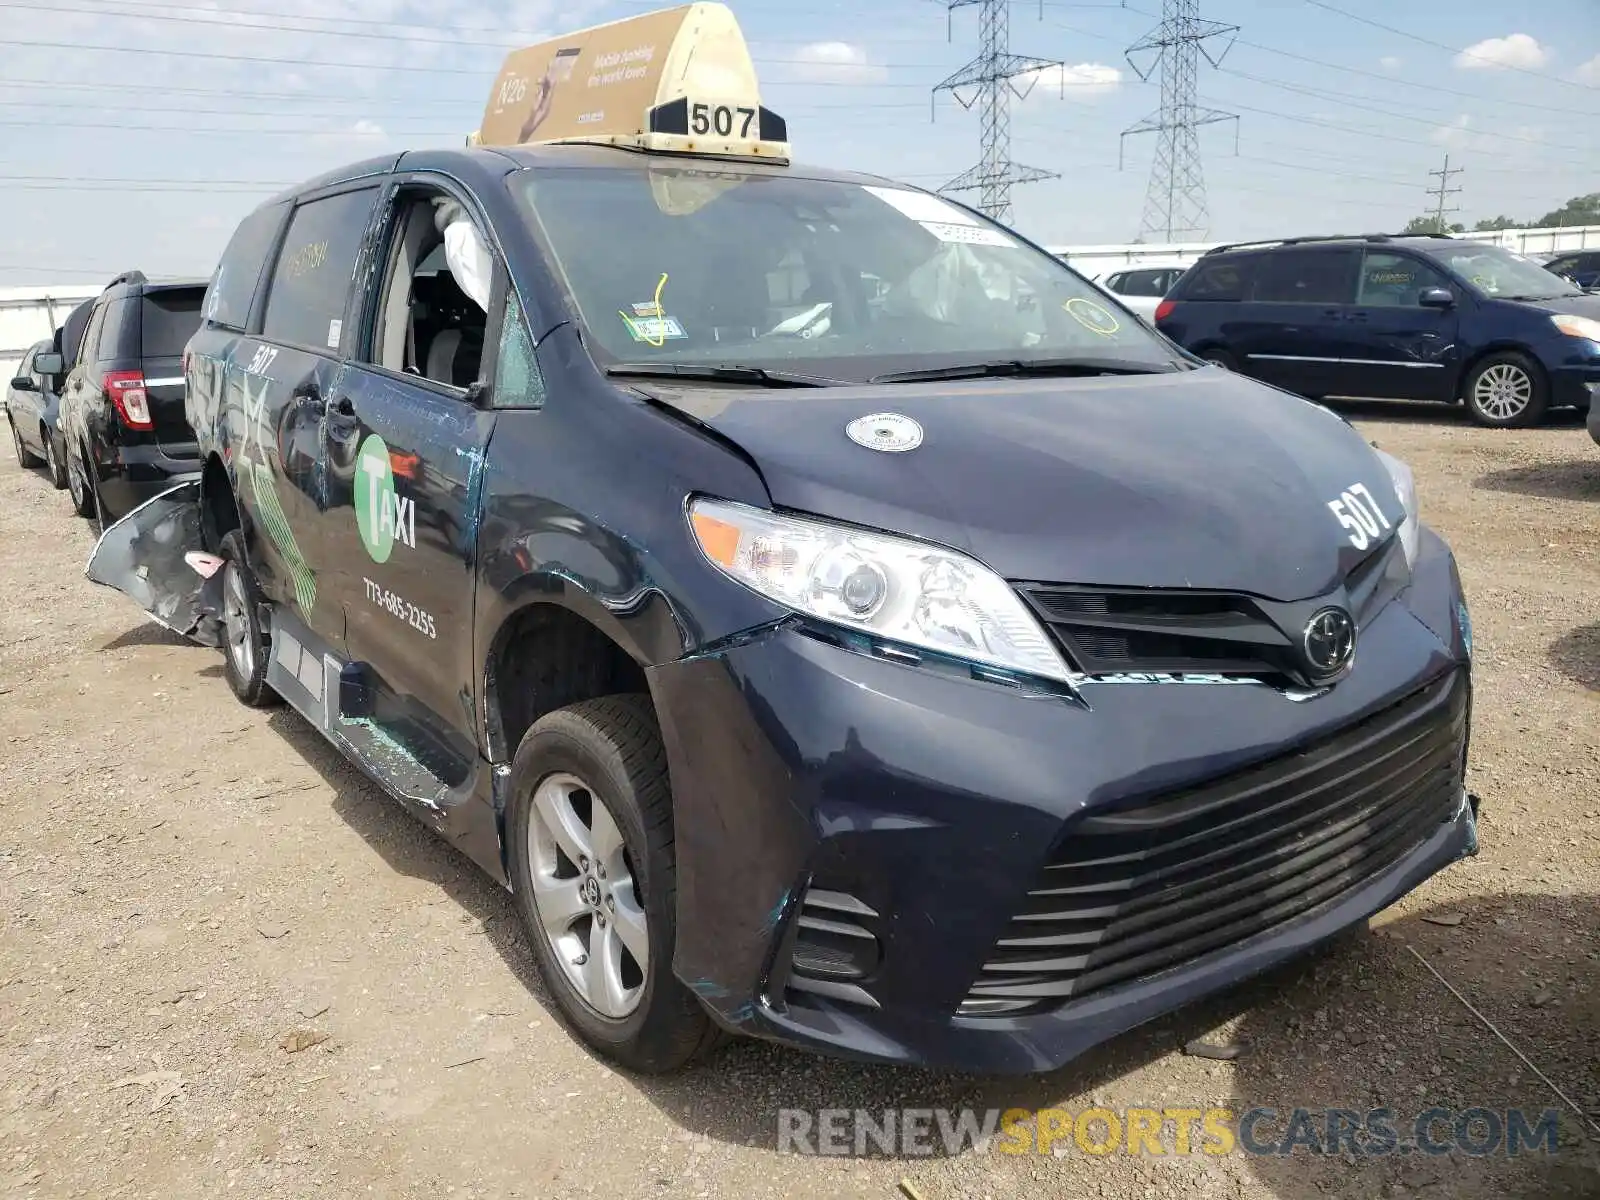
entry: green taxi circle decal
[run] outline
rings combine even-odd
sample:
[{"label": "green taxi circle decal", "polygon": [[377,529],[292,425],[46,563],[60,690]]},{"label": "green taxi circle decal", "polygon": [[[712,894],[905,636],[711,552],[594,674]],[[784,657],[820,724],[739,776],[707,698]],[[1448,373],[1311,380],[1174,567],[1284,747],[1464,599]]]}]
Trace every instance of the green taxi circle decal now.
[{"label": "green taxi circle decal", "polygon": [[394,508],[394,486],[392,466],[386,443],[377,434],[369,434],[362,443],[357,457],[354,493],[357,523],[363,545],[374,562],[383,563],[390,558],[395,538],[394,523],[383,519]]},{"label": "green taxi circle decal", "polygon": [[1062,307],[1081,325],[1095,334],[1108,337],[1114,335],[1120,328],[1120,324],[1111,312],[1093,301],[1081,298],[1074,298],[1065,302]]}]

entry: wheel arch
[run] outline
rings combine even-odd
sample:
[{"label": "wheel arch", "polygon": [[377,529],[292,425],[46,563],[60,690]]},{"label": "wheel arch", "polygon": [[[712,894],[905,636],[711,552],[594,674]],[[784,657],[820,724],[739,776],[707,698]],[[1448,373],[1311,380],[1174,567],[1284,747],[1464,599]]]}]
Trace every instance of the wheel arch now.
[{"label": "wheel arch", "polygon": [[652,591],[624,613],[566,579],[547,572],[526,576],[502,596],[492,633],[484,640],[479,674],[483,736],[488,757],[495,762],[509,762],[528,727],[547,713],[580,701],[625,692],[652,695],[647,668],[659,659],[651,647],[660,641],[662,620],[675,629],[663,597]]}]

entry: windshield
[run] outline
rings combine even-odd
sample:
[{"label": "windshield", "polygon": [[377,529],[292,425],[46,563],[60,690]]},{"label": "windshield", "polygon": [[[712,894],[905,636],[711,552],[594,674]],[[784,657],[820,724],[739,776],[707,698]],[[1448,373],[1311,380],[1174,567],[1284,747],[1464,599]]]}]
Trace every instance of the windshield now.
[{"label": "windshield", "polygon": [[716,172],[643,161],[634,169],[543,168],[514,175],[511,185],[556,261],[579,310],[589,347],[601,364],[733,364],[858,382],[900,370],[979,362],[1086,359],[1119,361],[1154,371],[1173,369],[1182,353],[1056,259],[1026,246],[998,227],[936,197],[906,189],[721,169]]},{"label": "windshield", "polygon": [[1488,296],[1498,298],[1543,298],[1580,294],[1581,290],[1566,280],[1548,271],[1535,260],[1495,246],[1466,244],[1458,248],[1429,248],[1433,257]]}]

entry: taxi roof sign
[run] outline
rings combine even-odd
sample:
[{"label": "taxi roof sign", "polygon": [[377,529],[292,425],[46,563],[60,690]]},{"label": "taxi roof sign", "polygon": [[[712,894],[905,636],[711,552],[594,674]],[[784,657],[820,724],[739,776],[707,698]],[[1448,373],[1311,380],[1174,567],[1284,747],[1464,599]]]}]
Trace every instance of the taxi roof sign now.
[{"label": "taxi roof sign", "polygon": [[509,54],[496,80],[479,129],[468,143],[486,146],[510,146],[559,142],[603,143],[657,151],[787,162],[790,154],[785,121],[760,104],[758,81],[747,46],[733,13],[723,3],[697,2],[577,31]]}]

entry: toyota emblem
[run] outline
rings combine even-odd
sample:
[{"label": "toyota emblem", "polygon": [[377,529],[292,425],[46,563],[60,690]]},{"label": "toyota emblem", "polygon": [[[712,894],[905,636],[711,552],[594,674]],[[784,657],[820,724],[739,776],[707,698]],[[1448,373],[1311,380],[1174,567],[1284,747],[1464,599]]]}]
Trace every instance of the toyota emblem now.
[{"label": "toyota emblem", "polygon": [[1313,674],[1319,678],[1327,678],[1344,670],[1351,663],[1355,646],[1356,628],[1351,616],[1342,608],[1330,607],[1317,611],[1308,622],[1303,637],[1303,646],[1306,658]]}]

